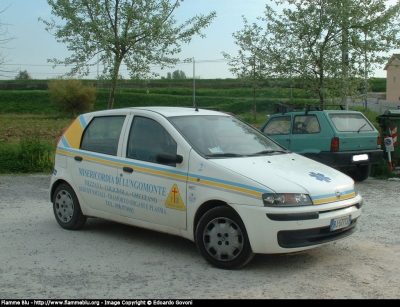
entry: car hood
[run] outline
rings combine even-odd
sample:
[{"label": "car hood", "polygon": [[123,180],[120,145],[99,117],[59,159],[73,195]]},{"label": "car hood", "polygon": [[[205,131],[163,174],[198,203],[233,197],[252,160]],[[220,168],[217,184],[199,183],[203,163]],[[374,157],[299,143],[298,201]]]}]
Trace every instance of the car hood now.
[{"label": "car hood", "polygon": [[[300,155],[293,153],[283,154],[253,157],[249,157],[225,159],[213,159],[212,162],[254,181],[277,193],[285,193],[289,192],[296,193],[308,193],[315,203],[319,203],[332,201],[336,201],[343,196],[348,198],[355,196],[354,185],[354,181],[348,176],[332,168]],[[320,201],[315,200],[320,199]]]}]

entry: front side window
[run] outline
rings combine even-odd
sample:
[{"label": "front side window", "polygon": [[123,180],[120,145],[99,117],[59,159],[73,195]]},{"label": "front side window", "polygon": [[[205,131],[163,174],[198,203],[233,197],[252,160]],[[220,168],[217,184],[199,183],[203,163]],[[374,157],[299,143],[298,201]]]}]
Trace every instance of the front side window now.
[{"label": "front side window", "polygon": [[151,162],[156,162],[157,154],[164,153],[173,154],[177,154],[177,144],[163,126],[154,120],[144,117],[136,116],[134,117],[130,131],[126,155],[128,158]]},{"label": "front side window", "polygon": [[103,117],[97,117],[92,120],[89,124],[84,133],[81,144],[81,149],[84,150],[107,154],[116,156],[122,127],[126,116],[105,116]]},{"label": "front side window", "polygon": [[263,128],[263,132],[268,135],[274,135],[289,134],[291,123],[291,117],[289,116],[281,116],[283,117],[273,118],[268,122],[268,124]]}]

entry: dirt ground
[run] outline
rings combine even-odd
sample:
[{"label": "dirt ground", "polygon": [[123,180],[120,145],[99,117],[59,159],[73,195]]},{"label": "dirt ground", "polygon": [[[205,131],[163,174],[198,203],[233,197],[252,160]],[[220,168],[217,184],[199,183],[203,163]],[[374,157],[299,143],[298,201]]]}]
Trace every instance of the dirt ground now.
[{"label": "dirt ground", "polygon": [[364,198],[364,206],[357,230],[353,235],[343,240],[300,253],[276,255],[258,255],[243,269],[232,271],[221,270],[211,267],[199,254],[194,243],[181,238],[97,219],[89,219],[84,228],[78,231],[69,231],[61,229],[54,218],[48,194],[50,175],[2,176],[0,178],[0,299],[234,299],[400,299],[400,180],[376,180],[372,178],[355,185]]}]

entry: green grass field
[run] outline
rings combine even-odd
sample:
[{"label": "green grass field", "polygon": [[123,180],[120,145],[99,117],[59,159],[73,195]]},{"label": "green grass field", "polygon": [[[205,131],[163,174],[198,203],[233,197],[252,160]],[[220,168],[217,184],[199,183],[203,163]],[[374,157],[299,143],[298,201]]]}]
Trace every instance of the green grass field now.
[{"label": "green grass field", "polygon": [[[48,92],[44,89],[38,90],[36,84],[44,88],[43,84],[46,80],[28,80],[33,84],[28,87],[33,89],[13,90],[1,88],[10,84],[24,85],[29,82],[13,81],[0,82],[0,153],[2,158],[0,162],[0,173],[33,173],[37,172],[52,173],[56,143],[63,132],[74,119],[68,114],[64,114],[51,103]],[[242,84],[237,80],[198,80],[194,96],[191,80],[157,80],[157,84],[149,84],[145,86],[130,86],[118,88],[115,98],[114,108],[141,106],[193,106],[193,99],[198,107],[218,108],[222,111],[233,112],[241,119],[256,127],[260,126],[274,110],[274,105],[280,103],[304,104],[311,103],[319,103],[313,97],[309,97],[305,90],[298,88],[263,88],[254,93],[253,89]],[[99,88],[96,101],[93,110],[101,110],[106,109],[110,89],[104,88]],[[378,129],[375,118],[378,114],[372,111],[360,109]]]}]

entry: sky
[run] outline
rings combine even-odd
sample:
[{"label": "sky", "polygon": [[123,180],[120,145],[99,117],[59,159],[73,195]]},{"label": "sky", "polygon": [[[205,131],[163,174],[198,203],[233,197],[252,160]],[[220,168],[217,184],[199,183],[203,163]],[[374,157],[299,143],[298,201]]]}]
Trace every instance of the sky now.
[{"label": "sky", "polygon": [[[195,15],[202,14],[206,15],[215,10],[217,17],[212,21],[211,25],[203,30],[205,38],[194,36],[190,44],[182,44],[182,52],[177,57],[182,61],[186,58],[194,58],[194,63],[180,63],[174,68],[161,71],[157,66],[152,66],[152,70],[164,77],[176,70],[182,70],[189,79],[195,76],[199,79],[236,78],[229,70],[229,66],[227,60],[223,58],[222,51],[236,57],[238,50],[232,34],[243,29],[243,15],[250,23],[256,22],[256,18],[263,16],[265,4],[269,4],[276,9],[280,9],[270,0],[184,0],[174,14],[175,18],[182,22]],[[46,0],[0,0],[0,22],[7,25],[9,36],[14,37],[12,41],[2,45],[0,51],[5,58],[5,68],[16,71],[5,77],[0,77],[0,79],[14,79],[18,72],[26,70],[33,79],[51,79],[62,75],[70,69],[63,66],[54,68],[46,59],[55,58],[62,60],[70,55],[66,45],[57,42],[53,36],[46,31],[44,23],[38,20],[39,16],[46,20],[52,19],[51,9]],[[376,71],[374,77],[386,77],[386,72],[383,68]],[[91,71],[88,78],[95,79],[99,71],[95,66]],[[399,53],[400,50],[388,50],[388,60],[393,53]],[[396,0],[387,0],[387,4],[395,4]],[[103,67],[99,67],[100,72]]]}]

